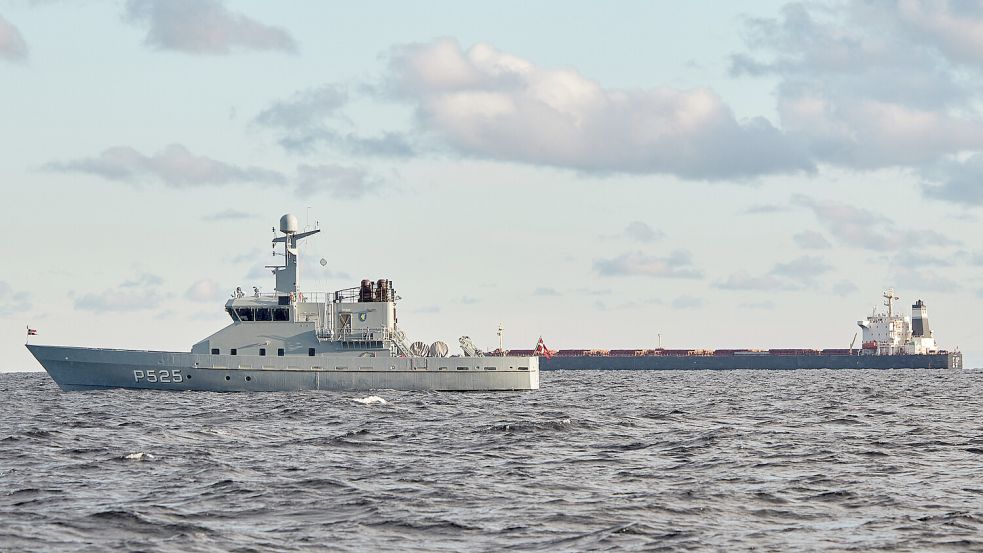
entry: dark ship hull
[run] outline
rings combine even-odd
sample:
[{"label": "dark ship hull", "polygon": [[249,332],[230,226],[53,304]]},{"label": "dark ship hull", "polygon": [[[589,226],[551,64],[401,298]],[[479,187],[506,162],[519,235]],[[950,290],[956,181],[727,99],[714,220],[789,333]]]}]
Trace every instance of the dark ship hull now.
[{"label": "dark ship hull", "polygon": [[555,356],[549,359],[540,357],[540,371],[561,370],[787,370],[810,369],[962,369],[962,354],[958,352],[934,354],[917,354],[874,355],[802,354],[783,355],[767,354],[731,355],[640,355],[636,356],[596,355]]}]

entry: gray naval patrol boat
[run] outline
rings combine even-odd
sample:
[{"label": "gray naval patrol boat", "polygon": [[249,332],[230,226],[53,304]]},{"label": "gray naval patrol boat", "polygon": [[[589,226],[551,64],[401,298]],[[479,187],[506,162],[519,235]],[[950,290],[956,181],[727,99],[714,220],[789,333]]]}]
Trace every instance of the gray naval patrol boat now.
[{"label": "gray naval patrol boat", "polygon": [[68,391],[114,388],[221,391],[362,390],[381,389],[467,391],[522,390],[539,389],[538,357],[484,356],[465,335],[459,340],[465,356],[449,356],[446,343],[409,342],[397,325],[395,306],[397,298],[390,280],[363,280],[360,286],[331,293],[306,293],[299,291],[298,242],[320,230],[299,232],[297,218],[289,213],[280,219],[280,234],[273,237],[274,248],[282,242],[285,265],[269,267],[275,276],[275,292],[245,294],[239,289],[224,306],[233,323],[194,345],[189,352],[166,352],[56,346],[30,344],[26,346],[61,389]]}]

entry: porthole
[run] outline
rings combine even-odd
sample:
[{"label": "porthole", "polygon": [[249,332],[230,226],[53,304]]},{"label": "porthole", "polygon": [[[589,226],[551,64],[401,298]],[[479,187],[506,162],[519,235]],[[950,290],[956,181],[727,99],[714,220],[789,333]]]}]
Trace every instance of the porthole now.
[{"label": "porthole", "polygon": [[246,376],[245,379],[247,381],[251,381],[251,376]]},{"label": "porthole", "polygon": [[231,378],[230,376],[226,375],[225,378],[225,380],[229,381]]},{"label": "porthole", "polygon": [[187,376],[186,374],[186,379],[189,380],[192,378],[192,375],[188,374]]}]

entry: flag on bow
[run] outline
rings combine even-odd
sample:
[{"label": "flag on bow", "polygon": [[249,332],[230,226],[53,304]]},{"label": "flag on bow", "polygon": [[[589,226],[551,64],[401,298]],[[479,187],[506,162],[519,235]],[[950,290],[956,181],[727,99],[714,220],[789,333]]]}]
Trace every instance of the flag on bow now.
[{"label": "flag on bow", "polygon": [[28,326],[27,329],[27,335],[30,336],[37,335],[37,333],[38,333],[36,329],[33,329]]},{"label": "flag on bow", "polygon": [[540,337],[534,353],[539,356],[543,356],[547,359],[551,359],[553,352],[546,347],[542,337]]}]

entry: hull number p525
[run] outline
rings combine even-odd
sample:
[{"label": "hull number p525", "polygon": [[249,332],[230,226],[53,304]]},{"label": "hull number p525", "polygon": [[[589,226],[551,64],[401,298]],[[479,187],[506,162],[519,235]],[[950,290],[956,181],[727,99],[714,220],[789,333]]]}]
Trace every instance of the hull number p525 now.
[{"label": "hull number p525", "polygon": [[184,379],[180,369],[169,370],[165,369],[161,370],[134,370],[133,375],[136,383],[143,381],[151,383],[182,383]]}]

